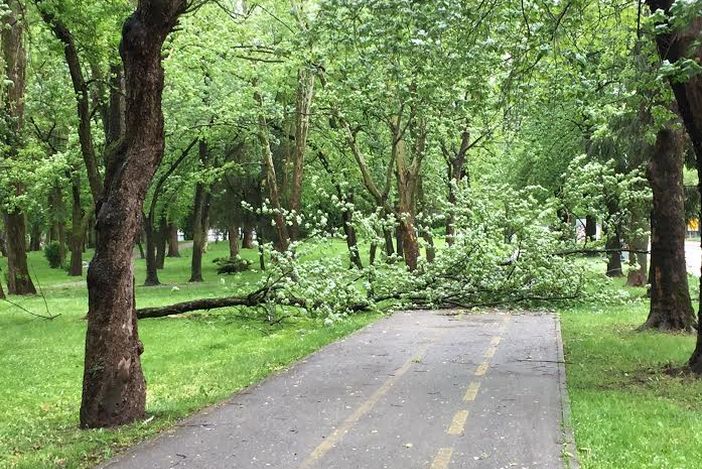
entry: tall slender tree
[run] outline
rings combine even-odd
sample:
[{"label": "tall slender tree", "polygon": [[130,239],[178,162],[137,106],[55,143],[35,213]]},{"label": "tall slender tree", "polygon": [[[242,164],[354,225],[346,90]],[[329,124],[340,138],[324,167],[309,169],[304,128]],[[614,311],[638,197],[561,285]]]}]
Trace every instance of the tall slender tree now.
[{"label": "tall slender tree", "polygon": [[[18,0],[9,0],[7,4],[8,10],[0,20],[0,38],[4,68],[4,76],[7,80],[0,98],[2,109],[0,119],[0,144],[7,160],[17,160],[22,144],[22,130],[24,122],[24,105],[26,81],[26,69],[27,59],[24,43],[25,21],[22,15],[22,6]],[[29,275],[26,250],[26,224],[25,215],[20,206],[12,199],[23,194],[25,189],[21,181],[13,180],[7,195],[6,207],[3,211],[3,218],[7,236],[8,272],[8,293],[21,295],[35,294],[36,290]]]}]

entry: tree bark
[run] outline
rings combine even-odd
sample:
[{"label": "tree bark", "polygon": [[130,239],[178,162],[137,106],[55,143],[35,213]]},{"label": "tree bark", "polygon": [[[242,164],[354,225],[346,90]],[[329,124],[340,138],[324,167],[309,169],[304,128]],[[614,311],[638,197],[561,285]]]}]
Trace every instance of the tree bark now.
[{"label": "tree bark", "polygon": [[[42,228],[41,224],[37,223],[32,223],[30,227],[30,236],[29,251],[34,252],[41,251],[41,246]],[[62,259],[63,262],[63,256]]]},{"label": "tree bark", "polygon": [[596,241],[597,229],[597,221],[595,217],[591,215],[586,215],[585,232],[585,239],[587,243]]},{"label": "tree bark", "polygon": [[156,260],[156,231],[153,225],[153,221],[148,215],[143,215],[145,240],[146,276],[144,286],[155,286],[160,285]]},{"label": "tree bark", "polygon": [[[272,215],[276,231],[275,247],[278,252],[284,252],[288,249],[290,242],[289,232],[283,211],[277,183],[277,178],[268,133],[268,125],[264,115],[260,113],[258,121],[258,130],[257,135],[262,151],[262,164],[264,172],[264,178],[270,205],[270,209],[274,212]],[[256,99],[260,106],[264,103],[260,94],[256,91]]]},{"label": "tree bark", "polygon": [[166,247],[167,243],[167,239],[169,234],[168,229],[168,223],[163,215],[159,222],[159,226],[157,231],[156,248],[156,268],[162,271],[165,267]]},{"label": "tree bark", "polygon": [[254,228],[250,226],[244,226],[243,230],[242,247],[244,249],[253,249],[254,247],[253,243],[254,237]]},{"label": "tree bark", "polygon": [[[685,81],[671,80],[670,84],[676,99],[678,109],[693,145],[696,157],[696,163],[699,180],[698,190],[702,197],[702,77],[698,74]],[[667,28],[659,30],[660,34],[655,37],[660,57],[674,64],[682,59],[691,58],[698,61],[702,60],[702,46],[696,42],[702,29],[702,16],[697,15],[686,28],[677,31]],[[688,363],[691,369],[698,374],[702,374],[702,294],[699,303],[697,326],[697,342],[696,347]],[[674,0],[645,0],[653,12],[659,8],[668,15]],[[702,220],[702,207],[700,207],[699,219]],[[702,277],[700,277],[700,285],[702,288]]]},{"label": "tree bark", "polygon": [[[293,155],[293,159],[292,184],[290,202],[290,208],[295,214],[299,214],[301,209],[302,187],[304,166],[304,157],[307,145],[307,140],[309,132],[311,109],[314,91],[315,77],[313,72],[307,68],[301,68],[298,74],[298,86],[296,100],[296,114],[295,147]],[[291,239],[297,240],[299,236],[299,227],[297,223],[296,217],[293,217],[293,223],[290,230]]]},{"label": "tree bark", "polygon": [[[204,182],[197,182],[194,203],[193,242],[191,262],[191,273],[190,282],[202,282],[202,259],[205,249],[207,241],[210,203],[211,203],[211,195],[209,187]],[[200,161],[207,167],[209,156],[209,150],[206,142],[201,140],[199,144]]]},{"label": "tree bark", "polygon": [[644,327],[668,331],[692,331],[695,323],[694,311],[692,307],[689,290],[685,256],[685,242],[686,226],[685,222],[683,178],[684,152],[681,133],[671,128],[663,128],[658,133],[654,150],[648,168],[648,179],[653,191],[653,208],[651,218],[651,265],[652,269],[651,296],[649,315]]},{"label": "tree bark", "polygon": [[107,166],[103,200],[97,212],[97,238],[95,255],[88,270],[88,290],[89,302],[80,424],[82,428],[109,427],[133,422],[145,416],[146,386],[140,362],[143,346],[138,337],[132,259],[132,250],[141,229],[140,217],[148,187],[163,156],[164,146],[164,127],[161,103],[164,80],[161,49],[166,38],[187,6],[186,0],[140,0],[136,10],[124,23],[120,52],[124,63],[126,90],[126,138]]},{"label": "tree bark", "polygon": [[609,250],[606,274],[609,277],[619,277],[623,276],[621,257],[621,239],[619,226],[610,229],[607,235],[607,240],[605,246],[606,250]]},{"label": "tree bark", "polygon": [[179,249],[178,231],[178,227],[174,222],[168,225],[169,234],[168,235],[168,250],[167,257],[172,258],[176,258],[181,257]]},{"label": "tree bark", "polygon": [[318,156],[325,170],[329,176],[336,190],[338,198],[342,205],[341,211],[343,227],[351,265],[359,269],[363,268],[362,262],[357,243],[357,236],[355,228],[353,224],[353,214],[354,208],[353,201],[353,193],[346,193],[337,179],[326,156],[320,151]]},{"label": "tree bark", "polygon": [[470,132],[466,126],[461,135],[461,142],[457,152],[442,146],[442,150],[447,161],[448,173],[448,202],[450,206],[448,212],[446,220],[446,242],[448,246],[454,245],[455,237],[455,218],[452,208],[457,204],[457,195],[456,191],[461,182],[467,179],[468,175],[465,166],[468,150],[470,147]]},{"label": "tree bark", "polygon": [[83,272],[83,250],[88,229],[87,225],[93,214],[93,209],[84,214],[81,205],[81,196],[80,177],[77,173],[72,176],[72,225],[70,242],[71,260],[70,258],[69,276],[82,276]]},{"label": "tree bark", "polygon": [[416,211],[415,199],[418,182],[420,164],[424,151],[424,145],[426,134],[421,124],[413,157],[411,163],[407,164],[407,148],[399,118],[391,126],[393,138],[393,151],[397,177],[399,230],[401,234],[402,252],[407,268],[411,271],[417,270],[419,254],[419,245],[417,236],[415,215]]},{"label": "tree bark", "polygon": [[[4,67],[4,78],[9,82],[2,88],[4,92],[0,100],[3,106],[3,111],[0,117],[0,144],[4,144],[8,149],[6,159],[11,161],[16,159],[22,146],[22,131],[24,119],[24,106],[26,63],[27,58],[24,46],[24,36],[25,24],[22,15],[22,7],[17,0],[8,0],[7,5],[8,12],[0,19],[0,43]],[[7,238],[8,274],[8,293],[19,295],[35,294],[36,291],[28,271],[26,249],[26,223],[24,214],[20,207],[10,203],[3,213]],[[24,192],[22,181],[12,181],[10,192],[15,196],[21,196]]]},{"label": "tree bark", "polygon": [[230,258],[234,258],[238,256],[240,251],[239,238],[239,226],[233,223],[228,226],[228,240],[229,244]]}]

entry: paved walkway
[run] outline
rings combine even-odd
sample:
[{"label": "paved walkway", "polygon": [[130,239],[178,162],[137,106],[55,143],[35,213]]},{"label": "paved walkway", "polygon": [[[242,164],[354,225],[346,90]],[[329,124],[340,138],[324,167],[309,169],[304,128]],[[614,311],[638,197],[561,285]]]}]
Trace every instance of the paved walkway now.
[{"label": "paved walkway", "polygon": [[229,401],[196,415],[175,428],[106,464],[110,468],[325,468],[432,468],[563,468],[562,396],[563,386],[559,331],[556,318],[551,315],[468,314],[451,317],[432,312],[397,313],[315,354],[286,371],[232,397]]}]

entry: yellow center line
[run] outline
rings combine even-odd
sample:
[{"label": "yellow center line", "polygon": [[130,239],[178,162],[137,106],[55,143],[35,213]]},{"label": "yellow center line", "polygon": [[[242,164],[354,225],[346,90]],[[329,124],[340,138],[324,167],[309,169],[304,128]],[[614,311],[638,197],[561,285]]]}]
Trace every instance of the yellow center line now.
[{"label": "yellow center line", "polygon": [[391,388],[401,377],[409,371],[412,366],[422,360],[430,344],[426,344],[420,348],[419,352],[408,360],[365,401],[348,417],[302,462],[299,469],[307,469],[312,467],[329,451],[337,444],[338,444],[349,431],[364,415],[370,411],[373,407]]},{"label": "yellow center line", "polygon": [[496,352],[496,347],[489,347],[484,354],[484,357],[488,359],[493,358]]},{"label": "yellow center line", "polygon": [[453,448],[440,448],[438,452],[433,461],[430,469],[447,469],[451,461],[453,450]]},{"label": "yellow center line", "polygon": [[464,396],[463,400],[466,402],[473,401],[475,400],[480,387],[480,383],[478,382],[472,382],[469,386]]},{"label": "yellow center line", "polygon": [[484,376],[486,373],[488,369],[489,365],[488,361],[483,361],[477,368],[474,374],[476,376]]},{"label": "yellow center line", "polygon": [[501,341],[501,337],[499,336],[495,336],[491,339],[490,346],[491,347],[497,347]]},{"label": "yellow center line", "polygon": [[460,410],[455,414],[451,423],[447,431],[448,435],[459,435],[463,433],[465,425],[467,419],[469,414],[469,410]]}]

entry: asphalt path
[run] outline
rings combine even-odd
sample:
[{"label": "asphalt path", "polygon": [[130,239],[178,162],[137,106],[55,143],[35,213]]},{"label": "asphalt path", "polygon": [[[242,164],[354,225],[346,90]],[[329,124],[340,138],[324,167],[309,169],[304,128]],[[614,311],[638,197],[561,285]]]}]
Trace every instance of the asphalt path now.
[{"label": "asphalt path", "polygon": [[570,452],[568,433],[563,424],[568,414],[558,320],[551,314],[509,315],[502,313],[474,314],[414,312],[395,314],[325,348],[282,372],[214,407],[204,410],[151,441],[138,446],[104,465],[109,468],[301,468],[434,468],[566,468],[562,456]]}]

